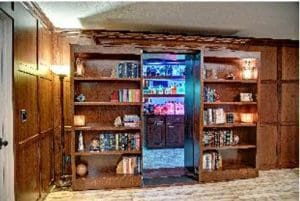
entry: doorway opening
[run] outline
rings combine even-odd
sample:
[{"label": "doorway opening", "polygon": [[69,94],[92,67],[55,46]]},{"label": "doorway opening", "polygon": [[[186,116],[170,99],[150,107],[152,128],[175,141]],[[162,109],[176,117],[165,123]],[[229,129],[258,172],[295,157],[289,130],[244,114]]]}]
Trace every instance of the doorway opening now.
[{"label": "doorway opening", "polygon": [[[195,106],[195,96],[200,94],[195,91],[201,89],[195,85],[200,84],[200,69],[200,52],[185,53],[155,52],[144,52],[143,57],[143,75],[144,119],[143,166],[143,178],[144,186],[169,185],[197,183],[198,178],[196,169],[198,169],[198,142],[195,136],[194,130]],[[196,75],[198,71],[199,75]]]}]

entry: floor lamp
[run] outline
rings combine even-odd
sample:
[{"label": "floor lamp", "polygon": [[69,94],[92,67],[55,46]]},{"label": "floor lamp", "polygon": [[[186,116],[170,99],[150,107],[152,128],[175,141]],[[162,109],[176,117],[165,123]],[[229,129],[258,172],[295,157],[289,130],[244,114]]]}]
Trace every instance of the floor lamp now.
[{"label": "floor lamp", "polygon": [[70,182],[66,180],[66,176],[64,171],[65,169],[65,133],[64,128],[65,124],[64,119],[64,78],[68,76],[69,74],[69,66],[57,65],[52,65],[51,70],[52,72],[58,76],[59,76],[60,84],[60,96],[61,116],[61,123],[60,127],[61,131],[61,154],[62,158],[61,165],[61,177],[59,182],[58,185],[62,187],[70,185]]}]

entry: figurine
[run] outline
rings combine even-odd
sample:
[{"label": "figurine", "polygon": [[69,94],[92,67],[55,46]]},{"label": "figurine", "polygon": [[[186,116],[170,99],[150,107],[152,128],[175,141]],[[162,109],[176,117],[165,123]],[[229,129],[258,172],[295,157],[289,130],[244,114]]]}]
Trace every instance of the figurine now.
[{"label": "figurine", "polygon": [[115,127],[119,127],[122,126],[122,121],[120,116],[118,116],[114,121],[114,125]]},{"label": "figurine", "polygon": [[81,94],[75,98],[78,102],[84,102],[86,99],[84,95],[82,94]]},{"label": "figurine", "polygon": [[235,78],[234,74],[230,72],[231,73],[226,74],[225,79],[228,80],[234,80]]},{"label": "figurine", "polygon": [[95,138],[93,138],[92,141],[89,146],[89,151],[92,152],[99,152],[100,150],[100,144],[99,139]]},{"label": "figurine", "polygon": [[239,136],[238,135],[234,135],[234,141],[233,139],[234,143],[232,144],[237,145],[239,142]]},{"label": "figurine", "polygon": [[76,70],[75,75],[78,76],[83,76],[84,74],[84,62],[82,61],[78,58],[76,60]]},{"label": "figurine", "polygon": [[78,149],[79,153],[80,151],[84,151],[84,149],[83,136],[82,132],[81,130],[78,138]]}]

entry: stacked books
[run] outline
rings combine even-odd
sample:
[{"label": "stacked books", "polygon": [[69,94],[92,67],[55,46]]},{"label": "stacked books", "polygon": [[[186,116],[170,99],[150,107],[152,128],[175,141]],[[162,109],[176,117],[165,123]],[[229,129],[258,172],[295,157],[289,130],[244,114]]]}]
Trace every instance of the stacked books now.
[{"label": "stacked books", "polygon": [[139,65],[137,63],[129,62],[121,62],[123,63],[119,63],[116,68],[116,76],[119,78],[138,78],[140,75],[139,69]]},{"label": "stacked books", "polygon": [[228,130],[214,130],[204,131],[203,142],[205,147],[206,146],[210,146],[217,147],[234,145],[237,143],[234,141],[234,137],[233,132],[234,131],[226,129]]},{"label": "stacked books", "polygon": [[203,154],[202,168],[205,170],[216,170],[222,168],[222,157],[220,153],[218,152],[208,152]]},{"label": "stacked books", "polygon": [[139,156],[135,156],[127,157],[124,156],[120,162],[118,164],[116,169],[116,173],[119,174],[140,174],[141,172],[141,160]]},{"label": "stacked books", "polygon": [[111,96],[111,101],[114,102],[140,102],[140,89],[120,89],[117,91],[113,91],[112,95]]},{"label": "stacked books", "polygon": [[223,108],[209,108],[205,110],[204,111],[204,118],[203,116],[204,121],[204,125],[220,124],[224,124],[226,121],[226,116],[224,111]]},{"label": "stacked books", "polygon": [[118,150],[126,151],[130,151],[134,150],[139,151],[141,142],[140,141],[140,133],[119,133],[111,134],[107,133],[103,134],[102,133],[99,135],[100,141],[100,150],[101,152],[108,151],[120,151]]}]

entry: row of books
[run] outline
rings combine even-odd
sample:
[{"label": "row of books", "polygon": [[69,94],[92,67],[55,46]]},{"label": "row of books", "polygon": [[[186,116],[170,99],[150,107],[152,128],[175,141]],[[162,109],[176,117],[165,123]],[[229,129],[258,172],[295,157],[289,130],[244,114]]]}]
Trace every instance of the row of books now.
[{"label": "row of books", "polygon": [[140,75],[139,65],[137,63],[129,62],[121,62],[123,63],[119,63],[116,68],[116,76],[119,78],[138,78]]},{"label": "row of books", "polygon": [[220,101],[220,96],[217,92],[216,89],[213,89],[208,87],[204,87],[204,101],[207,102],[216,102]]},{"label": "row of books", "polygon": [[202,167],[204,170],[214,170],[221,169],[222,167],[222,157],[220,153],[216,151],[214,152],[207,152],[203,154],[203,158]]},{"label": "row of books", "polygon": [[140,90],[138,89],[119,89],[118,91],[114,91],[111,96],[111,101],[114,102],[139,102],[141,101],[140,97]]},{"label": "row of books", "polygon": [[135,150],[139,151],[140,149],[140,133],[117,133],[111,134],[105,133],[107,134],[100,134],[99,139],[100,137],[100,151],[113,151],[117,150],[128,151]]},{"label": "row of books", "polygon": [[229,129],[225,130],[212,130],[204,131],[203,142],[205,147],[206,146],[215,146],[213,147],[227,146],[234,145],[238,143],[238,136],[234,136],[233,134],[233,130]]},{"label": "row of books", "polygon": [[116,173],[119,174],[140,174],[141,172],[141,158],[138,156],[130,156],[132,157],[123,156],[121,161],[118,164],[116,169]]},{"label": "row of books", "polygon": [[222,124],[224,124],[226,121],[226,116],[223,108],[209,108],[205,110],[204,111],[204,118],[203,116],[204,121],[204,125]]}]

